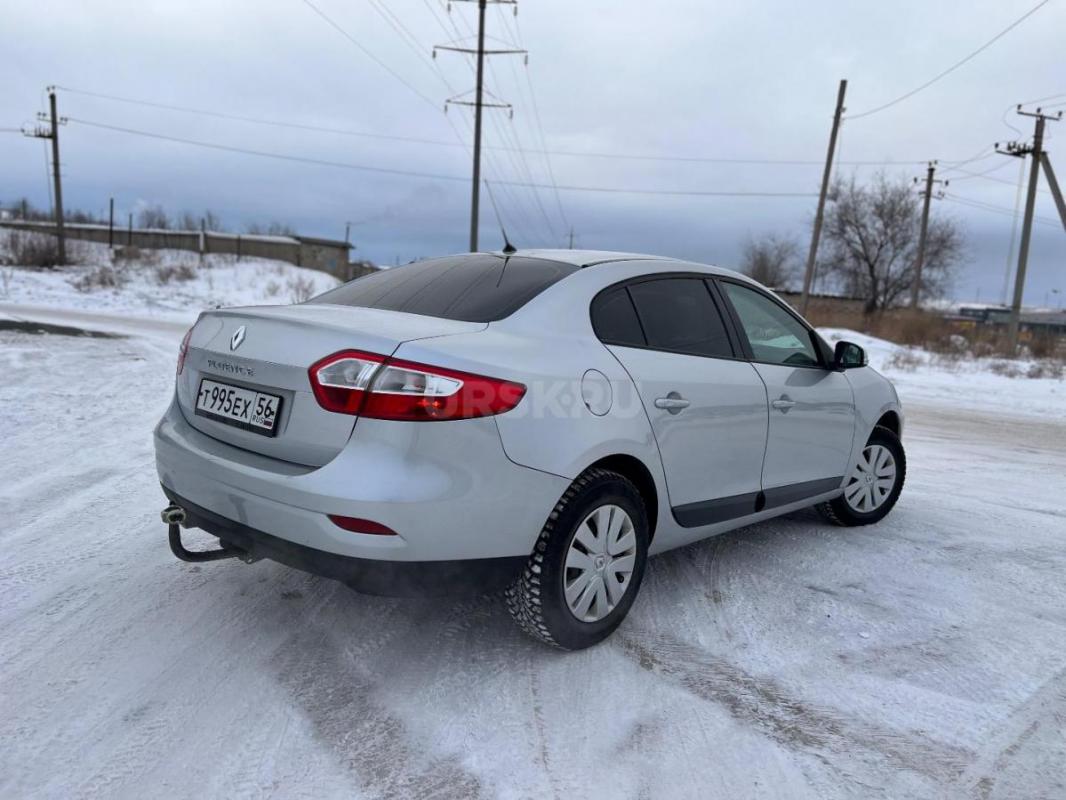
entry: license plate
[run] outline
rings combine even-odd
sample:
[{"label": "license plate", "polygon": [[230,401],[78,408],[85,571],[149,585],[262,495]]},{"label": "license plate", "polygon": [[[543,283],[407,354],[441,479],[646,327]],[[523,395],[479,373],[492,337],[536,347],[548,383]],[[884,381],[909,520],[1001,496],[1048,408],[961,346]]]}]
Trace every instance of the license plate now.
[{"label": "license plate", "polygon": [[196,399],[195,412],[200,415],[204,416],[263,435],[272,436],[276,434],[276,424],[282,398],[278,396],[214,381],[202,379]]}]

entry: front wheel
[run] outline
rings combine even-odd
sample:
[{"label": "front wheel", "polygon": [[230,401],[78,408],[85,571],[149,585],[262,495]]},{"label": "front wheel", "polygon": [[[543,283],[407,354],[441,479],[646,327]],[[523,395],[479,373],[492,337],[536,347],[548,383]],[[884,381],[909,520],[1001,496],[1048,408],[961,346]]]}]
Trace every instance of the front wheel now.
[{"label": "front wheel", "polygon": [[590,469],[578,477],[559,501],[544,526],[522,575],[506,592],[507,606],[518,625],[528,634],[545,643],[569,650],[583,649],[602,641],[618,627],[631,607],[643,577],[649,541],[649,527],[645,507],[639,491],[626,477],[607,470]]},{"label": "front wheel", "polygon": [[903,488],[906,472],[905,452],[897,435],[889,429],[879,426],[875,428],[846,481],[843,496],[817,506],[819,510],[830,522],[844,526],[855,526],[871,524],[882,520],[895,505]]}]

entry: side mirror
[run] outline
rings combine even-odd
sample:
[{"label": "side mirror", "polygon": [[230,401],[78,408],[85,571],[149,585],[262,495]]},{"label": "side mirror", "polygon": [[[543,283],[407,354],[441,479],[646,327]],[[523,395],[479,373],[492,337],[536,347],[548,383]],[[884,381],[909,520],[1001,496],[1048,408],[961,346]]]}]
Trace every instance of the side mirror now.
[{"label": "side mirror", "polygon": [[839,341],[835,346],[833,368],[840,370],[862,367],[868,365],[868,359],[865,350],[860,346],[851,342],[843,341]]}]

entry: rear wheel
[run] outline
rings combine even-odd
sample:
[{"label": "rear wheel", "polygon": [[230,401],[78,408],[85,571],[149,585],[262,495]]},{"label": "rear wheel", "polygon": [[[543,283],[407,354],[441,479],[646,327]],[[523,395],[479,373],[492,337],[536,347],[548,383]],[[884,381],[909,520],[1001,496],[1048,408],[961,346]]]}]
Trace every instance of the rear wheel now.
[{"label": "rear wheel", "polygon": [[845,483],[843,496],[817,507],[825,517],[836,524],[846,526],[856,526],[874,523],[885,517],[894,506],[902,490],[906,472],[905,452],[899,439],[893,431],[883,427],[876,427],[854,466]]},{"label": "rear wheel", "polygon": [[629,612],[642,580],[647,556],[649,529],[645,506],[637,489],[627,478],[608,470],[590,469],[577,478],[557,504],[546,523],[523,573],[505,594],[510,612],[523,631],[547,644],[570,650],[582,649],[598,643],[611,634]]}]

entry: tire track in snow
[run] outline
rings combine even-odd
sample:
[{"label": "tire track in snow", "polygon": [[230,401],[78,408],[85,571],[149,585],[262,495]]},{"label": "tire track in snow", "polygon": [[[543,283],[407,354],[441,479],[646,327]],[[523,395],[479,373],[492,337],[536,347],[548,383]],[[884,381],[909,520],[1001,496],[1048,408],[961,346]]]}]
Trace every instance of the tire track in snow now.
[{"label": "tire track in snow", "polygon": [[[416,741],[400,718],[389,711],[375,696],[379,685],[366,666],[374,652],[387,646],[411,625],[419,631],[415,615],[403,613],[406,603],[380,603],[379,613],[363,621],[360,631],[342,630],[339,635],[359,644],[349,649],[335,639],[334,629],[315,617],[289,638],[276,654],[277,678],[303,710],[315,730],[316,737],[371,795],[386,800],[465,798],[485,797],[482,781],[453,758],[428,755],[425,742]],[[363,633],[377,630],[378,634],[368,643]]]},{"label": "tire track in snow", "polygon": [[668,635],[630,629],[617,634],[622,652],[646,670],[673,681],[695,696],[723,707],[734,719],[761,732],[790,749],[810,752],[829,764],[833,762],[824,758],[825,753],[848,754],[858,747],[888,762],[892,767],[913,771],[942,784],[956,780],[972,756],[969,751],[916,735],[907,735],[848,717],[834,710],[807,705],[771,679],[758,677],[700,648]]},{"label": "tire track in snow", "polygon": [[1049,725],[1057,727],[1060,736],[1066,736],[1066,669],[1062,669],[1042,685],[998,727],[999,731],[965,770],[958,782],[971,796],[986,800],[992,797],[997,778],[1024,747],[1040,727]]}]

